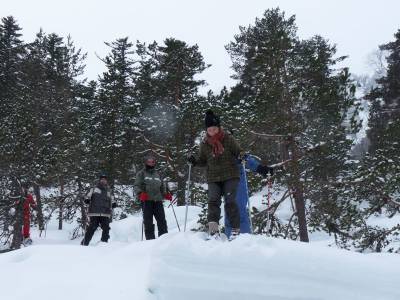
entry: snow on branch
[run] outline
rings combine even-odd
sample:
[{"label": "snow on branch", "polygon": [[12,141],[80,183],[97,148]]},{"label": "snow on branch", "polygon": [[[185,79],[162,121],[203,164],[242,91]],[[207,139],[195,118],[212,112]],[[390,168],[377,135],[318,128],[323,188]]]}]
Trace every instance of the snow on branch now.
[{"label": "snow on branch", "polygon": [[146,142],[151,145],[161,150],[165,151],[165,147],[161,145],[155,143],[151,141],[143,134],[141,135]]},{"label": "snow on branch", "polygon": [[282,139],[288,137],[285,135],[269,134],[258,133],[251,130],[246,130],[250,133],[256,136],[266,139]]}]

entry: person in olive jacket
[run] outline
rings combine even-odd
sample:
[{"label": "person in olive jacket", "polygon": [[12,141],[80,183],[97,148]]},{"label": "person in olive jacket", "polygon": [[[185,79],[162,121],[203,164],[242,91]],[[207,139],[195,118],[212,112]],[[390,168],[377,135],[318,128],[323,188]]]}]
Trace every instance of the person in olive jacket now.
[{"label": "person in olive jacket", "polygon": [[112,215],[112,209],[117,206],[111,194],[111,190],[108,184],[107,177],[103,172],[100,176],[99,181],[96,187],[92,188],[89,192],[85,197],[85,203],[89,204],[88,215],[90,219],[89,225],[85,234],[84,238],[81,243],[83,246],[88,246],[99,224],[102,230],[101,242],[108,242],[110,226],[109,226]]},{"label": "person in olive jacket", "polygon": [[157,221],[158,235],[159,236],[168,232],[167,224],[164,211],[163,200],[172,200],[172,195],[165,186],[159,172],[155,169],[156,161],[155,156],[149,155],[145,159],[145,167],[137,173],[135,183],[135,192],[142,205],[144,229],[146,240],[155,239],[155,227],[153,223],[153,215]]},{"label": "person in olive jacket", "polygon": [[242,149],[232,136],[223,130],[221,126],[219,117],[210,110],[206,112],[205,121],[205,126],[207,130],[206,136],[200,145],[200,149],[198,157],[191,155],[188,158],[189,163],[197,167],[206,167],[207,171],[208,193],[208,229],[210,236],[219,233],[219,223],[221,212],[221,198],[224,197],[225,202],[224,206],[227,217],[232,227],[232,232],[231,237],[234,238],[240,233],[240,217],[238,207],[235,199],[240,176],[238,164],[238,160],[242,154]]}]

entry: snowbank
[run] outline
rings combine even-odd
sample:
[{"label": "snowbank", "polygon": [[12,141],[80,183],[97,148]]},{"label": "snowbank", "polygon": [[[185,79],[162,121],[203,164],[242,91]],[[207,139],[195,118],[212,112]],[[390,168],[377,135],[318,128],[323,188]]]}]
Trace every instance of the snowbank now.
[{"label": "snowbank", "polygon": [[[38,238],[38,232],[33,232],[34,246],[0,255],[0,299],[15,300],[30,299],[53,300],[90,299],[97,300],[154,299],[173,300],[250,299],[303,300],[324,299],[399,300],[398,280],[400,276],[400,256],[396,254],[362,254],[326,247],[319,244],[308,244],[259,236],[242,235],[234,242],[204,241],[202,233],[178,232],[172,210],[166,208],[166,212],[170,233],[154,241],[141,241],[141,216],[137,215],[112,223],[111,239],[108,244],[98,243],[100,232],[96,233],[89,248],[80,246],[78,240],[71,241],[67,238],[74,225],[66,226],[64,231],[57,231],[55,224],[50,224],[45,238]],[[189,227],[195,226],[200,208],[189,207]],[[183,226],[185,207],[175,208],[179,223]]]}]

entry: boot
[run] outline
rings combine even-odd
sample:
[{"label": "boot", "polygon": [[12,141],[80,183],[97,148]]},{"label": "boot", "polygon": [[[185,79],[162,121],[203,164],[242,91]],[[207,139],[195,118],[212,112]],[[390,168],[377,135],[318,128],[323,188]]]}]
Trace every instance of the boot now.
[{"label": "boot", "polygon": [[219,233],[219,224],[216,222],[209,222],[208,225],[208,232],[207,239],[211,239],[214,238],[218,239],[220,234]]},{"label": "boot", "polygon": [[146,240],[150,240],[155,239],[155,228],[154,224],[149,225],[145,226],[145,234]]},{"label": "boot", "polygon": [[232,228],[230,238],[229,236],[229,241],[231,241],[237,238],[237,237],[240,233],[240,228]]}]

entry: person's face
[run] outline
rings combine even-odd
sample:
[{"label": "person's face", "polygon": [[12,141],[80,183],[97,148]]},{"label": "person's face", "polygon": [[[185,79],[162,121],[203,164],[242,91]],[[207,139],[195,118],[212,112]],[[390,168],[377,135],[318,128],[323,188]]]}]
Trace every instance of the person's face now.
[{"label": "person's face", "polygon": [[146,160],[146,165],[151,166],[149,167],[154,167],[156,163],[155,159],[151,158],[150,158]]},{"label": "person's face", "polygon": [[218,132],[219,134],[219,127],[215,126],[211,126],[213,127],[208,127],[207,130],[207,134],[211,137],[217,134]]},{"label": "person's face", "polygon": [[100,183],[105,186],[106,184],[107,186],[107,182],[108,184],[106,177],[105,179],[104,177],[100,179]]}]

